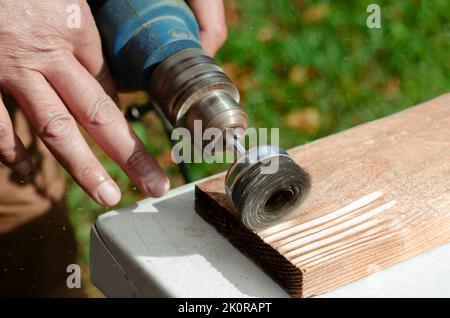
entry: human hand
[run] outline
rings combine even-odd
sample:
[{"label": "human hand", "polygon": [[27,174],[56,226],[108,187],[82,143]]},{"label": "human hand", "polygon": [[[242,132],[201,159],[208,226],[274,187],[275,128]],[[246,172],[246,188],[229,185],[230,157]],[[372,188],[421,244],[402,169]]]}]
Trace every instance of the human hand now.
[{"label": "human hand", "polygon": [[[118,187],[93,154],[77,127],[77,121],[129,177],[142,193],[149,196],[162,196],[170,186],[167,178],[128,124],[114,101],[116,95],[113,82],[103,58],[100,39],[93,17],[85,0],[0,0],[0,86],[2,90],[11,94],[17,101],[37,133],[56,158],[91,197],[104,206],[112,206],[119,202],[121,194]],[[14,132],[10,118],[0,96],[0,161],[16,170],[20,174],[28,174],[31,168],[30,157],[21,141]],[[71,28],[67,21],[69,7],[75,4],[80,8],[80,28]]]},{"label": "human hand", "polygon": [[227,28],[223,0],[188,0],[188,3],[195,15],[199,24],[200,30],[200,40],[206,53],[207,53],[213,57],[225,41],[227,37]]}]

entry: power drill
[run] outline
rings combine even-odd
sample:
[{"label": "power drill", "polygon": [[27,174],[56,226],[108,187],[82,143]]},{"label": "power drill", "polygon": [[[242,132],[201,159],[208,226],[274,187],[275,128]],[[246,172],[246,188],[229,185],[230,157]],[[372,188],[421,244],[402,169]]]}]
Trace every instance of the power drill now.
[{"label": "power drill", "polygon": [[[119,84],[129,87],[143,89],[149,92],[153,105],[163,117],[171,123],[172,127],[186,127],[194,136],[194,121],[200,120],[203,131],[212,127],[217,128],[224,133],[224,139],[229,138],[225,134],[226,129],[240,128],[242,132],[247,129],[248,117],[239,104],[239,92],[219,65],[202,50],[199,40],[199,28],[195,17],[187,4],[182,0],[91,0],[90,2],[103,42],[103,46],[115,79]],[[228,171],[225,180],[225,190],[239,214],[244,225],[251,230],[259,230],[288,217],[293,213],[310,189],[310,176],[293,161],[283,149],[269,145],[260,146],[246,150],[240,139],[233,136],[231,142],[237,158]],[[261,173],[262,169],[272,164],[277,159],[276,173]]]}]

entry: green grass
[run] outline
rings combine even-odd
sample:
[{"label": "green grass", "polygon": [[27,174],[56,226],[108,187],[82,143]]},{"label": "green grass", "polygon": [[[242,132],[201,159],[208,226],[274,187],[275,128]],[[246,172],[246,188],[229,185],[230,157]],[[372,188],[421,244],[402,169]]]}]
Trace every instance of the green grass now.
[{"label": "green grass", "polygon": [[[229,39],[217,57],[241,90],[243,106],[249,115],[251,124],[256,127],[280,127],[281,147],[289,148],[398,111],[450,91],[450,2],[446,0],[423,1],[415,0],[393,1],[377,1],[381,8],[382,29],[369,29],[366,25],[366,8],[371,1],[234,0],[226,1],[229,26]],[[83,262],[87,262],[89,228],[99,214],[106,211],[96,205],[71,181],[68,198],[73,222],[76,226]],[[173,184],[180,185],[180,175],[175,167],[167,163],[167,154],[170,148],[160,121],[153,114],[142,123],[136,124],[135,128],[151,152],[165,161]],[[123,192],[122,206],[142,198],[120,170],[96,149],[108,170],[118,182]],[[193,179],[199,179],[226,169],[226,165],[190,164],[189,168]]]}]

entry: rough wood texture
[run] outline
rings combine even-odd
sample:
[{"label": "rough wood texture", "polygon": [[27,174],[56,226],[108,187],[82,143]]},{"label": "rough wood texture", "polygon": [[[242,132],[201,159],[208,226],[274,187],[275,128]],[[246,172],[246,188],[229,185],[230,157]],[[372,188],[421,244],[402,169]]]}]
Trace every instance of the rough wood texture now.
[{"label": "rough wood texture", "polygon": [[256,233],[251,232],[244,228],[236,218],[236,213],[224,193],[224,174],[197,184],[196,192],[196,211],[211,223],[236,246],[258,263],[293,296],[306,297],[325,292],[360,278],[450,240],[450,93],[433,100],[388,117],[374,121],[296,148],[290,151],[291,156],[309,172],[312,178],[312,186],[309,196],[300,208],[299,216]]}]

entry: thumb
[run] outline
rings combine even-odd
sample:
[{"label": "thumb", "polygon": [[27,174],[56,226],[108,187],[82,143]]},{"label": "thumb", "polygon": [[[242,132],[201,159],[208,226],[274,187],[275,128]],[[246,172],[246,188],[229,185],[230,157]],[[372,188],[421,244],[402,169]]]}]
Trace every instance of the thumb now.
[{"label": "thumb", "polygon": [[188,3],[195,15],[198,21],[200,29],[200,40],[205,51],[212,56],[216,54],[227,38],[227,27],[225,17],[225,12],[224,5],[222,0],[210,0],[206,1],[202,0],[188,0]]}]

